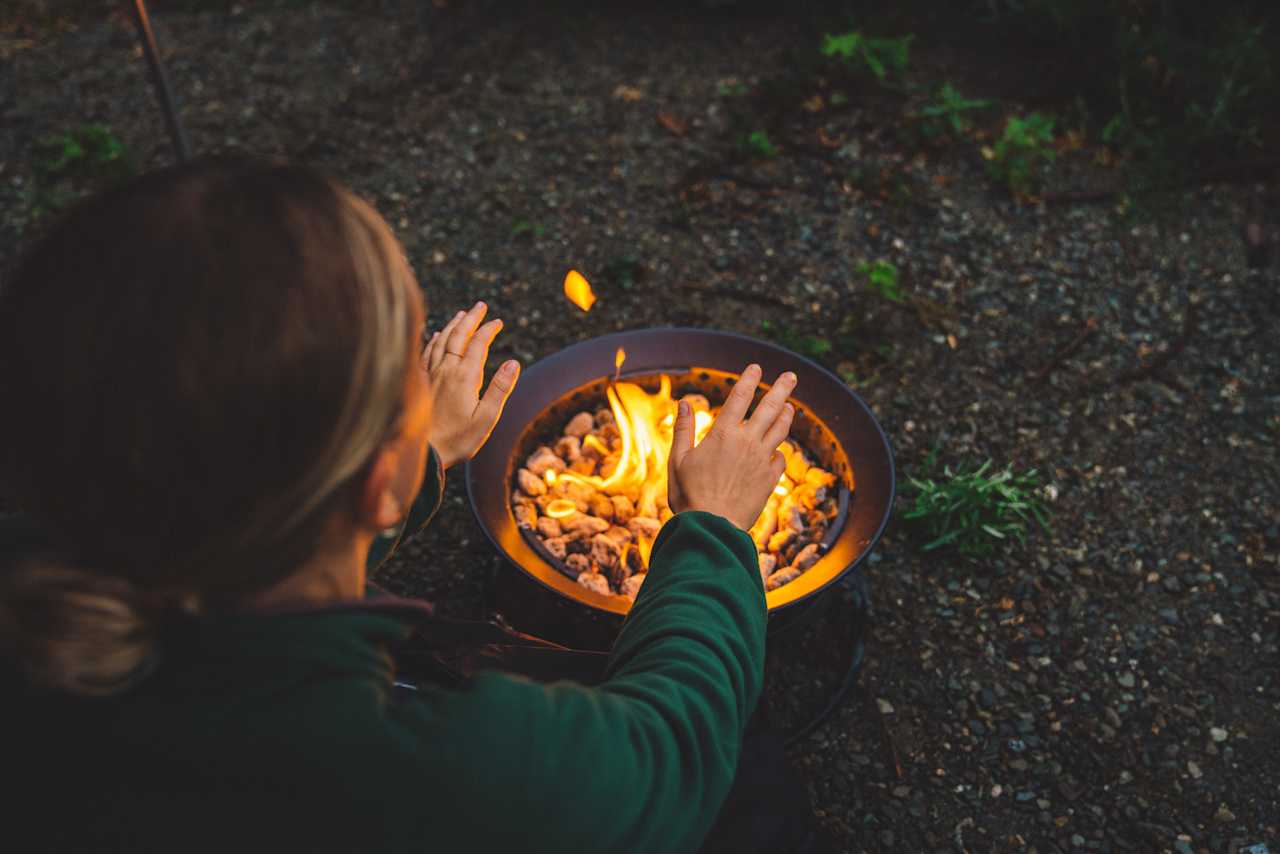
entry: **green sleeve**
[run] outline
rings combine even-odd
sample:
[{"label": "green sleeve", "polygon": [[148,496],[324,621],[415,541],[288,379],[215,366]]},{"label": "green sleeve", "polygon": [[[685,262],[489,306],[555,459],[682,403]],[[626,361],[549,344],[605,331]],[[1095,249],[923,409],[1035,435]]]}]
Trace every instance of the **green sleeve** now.
[{"label": "green sleeve", "polygon": [[767,607],[751,538],[723,518],[691,511],[668,521],[655,544],[649,573],[611,655],[607,679],[595,688],[564,682],[545,685],[498,673],[480,677],[467,691],[433,693],[398,710],[400,725],[428,735],[431,776],[451,781],[440,813],[457,819],[432,827],[440,850],[590,851],[595,852],[695,852],[710,828],[734,778],[743,731],[761,692]]},{"label": "green sleeve", "polygon": [[445,481],[443,465],[434,449],[429,447],[422,486],[414,500],[404,521],[399,525],[382,533],[374,539],[366,558],[366,571],[370,574],[389,558],[404,539],[418,532],[430,522],[442,504]]}]

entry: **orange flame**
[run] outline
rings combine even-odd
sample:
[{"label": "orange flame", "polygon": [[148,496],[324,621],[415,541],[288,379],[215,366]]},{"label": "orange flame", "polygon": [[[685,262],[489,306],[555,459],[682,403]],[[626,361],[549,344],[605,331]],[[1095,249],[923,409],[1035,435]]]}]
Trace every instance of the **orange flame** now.
[{"label": "orange flame", "polygon": [[[632,498],[637,515],[657,519],[667,506],[667,466],[672,440],[676,402],[671,395],[671,378],[662,374],[658,391],[652,395],[636,383],[616,382],[605,391],[620,437],[620,445],[615,468],[608,477],[584,475],[569,471],[559,474],[559,480],[585,484],[607,494],[626,495]],[[695,413],[695,441],[701,441],[714,421],[709,412]],[[653,539],[637,532],[636,548],[644,566],[648,566]],[[607,453],[608,449],[593,436],[589,435],[583,445],[595,447]],[[621,366],[626,354],[619,348],[615,364]],[[545,513],[551,515],[558,502],[552,502]]]},{"label": "orange flame", "polygon": [[584,312],[589,311],[596,300],[595,296],[589,283],[582,274],[572,269],[567,272],[564,282],[564,293],[568,299]]}]

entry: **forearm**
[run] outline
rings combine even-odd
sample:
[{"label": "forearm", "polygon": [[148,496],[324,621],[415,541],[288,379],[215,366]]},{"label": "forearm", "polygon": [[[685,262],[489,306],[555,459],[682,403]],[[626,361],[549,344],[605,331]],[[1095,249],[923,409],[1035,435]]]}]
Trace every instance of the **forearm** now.
[{"label": "forearm", "polygon": [[735,733],[739,739],[759,696],[763,674],[766,608],[754,545],[746,534],[721,517],[697,512],[679,514],[664,527],[652,551],[650,571],[610,656],[606,687],[631,693],[644,693],[632,686],[673,679],[702,686],[698,697],[714,697],[716,721],[736,721]]},{"label": "forearm", "polygon": [[[653,552],[652,569],[613,653],[606,681],[595,689],[571,683],[544,685],[505,675],[482,675],[466,692],[437,692],[406,713],[429,724],[433,770],[451,781],[449,811],[460,827],[483,828],[467,842],[480,849],[519,845],[525,851],[695,851],[713,822],[734,777],[743,729],[761,690],[766,604],[748,537],[723,520],[706,514],[683,514],[665,528]],[[501,822],[474,810],[494,791],[507,793]]]}]

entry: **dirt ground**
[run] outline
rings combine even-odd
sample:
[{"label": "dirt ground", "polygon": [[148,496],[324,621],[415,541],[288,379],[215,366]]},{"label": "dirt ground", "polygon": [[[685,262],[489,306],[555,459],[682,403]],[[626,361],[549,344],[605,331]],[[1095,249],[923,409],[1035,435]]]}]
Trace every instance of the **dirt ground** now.
[{"label": "dirt ground", "polygon": [[[481,298],[507,323],[493,356],[532,362],[573,342],[618,329],[680,324],[772,336],[812,335],[832,345],[820,356],[870,404],[890,436],[903,478],[918,472],[931,448],[945,464],[987,459],[1040,470],[1056,492],[1050,528],[979,563],[927,552],[895,525],[865,567],[875,614],[861,685],[839,712],[792,751],[822,823],[843,851],[1240,851],[1253,844],[1280,845],[1280,297],[1276,272],[1246,270],[1241,232],[1251,187],[1202,185],[1146,201],[1138,214],[1121,215],[1114,200],[1083,205],[1018,203],[986,176],[976,144],[926,145],[911,132],[909,97],[821,77],[796,58],[815,53],[820,33],[803,14],[748,14],[724,8],[528,13],[511,4],[263,3],[157,13],[156,27],[196,150],[244,149],[285,155],[318,165],[366,194],[398,231],[438,319]],[[33,142],[91,121],[109,126],[145,166],[172,159],[128,21],[120,16],[64,29],[0,31],[0,261],[10,260],[28,226]],[[433,599],[448,613],[480,615],[488,573],[502,570],[454,482],[441,516],[380,579],[394,590]],[[770,687],[769,702],[789,721],[835,677],[822,668],[829,625],[800,642],[786,688]],[[1025,68],[977,68],[934,35],[913,44],[912,74],[920,80],[1016,78]],[[857,265],[881,258],[898,266],[908,302],[888,302],[868,290]],[[1086,150],[1062,154],[1051,187],[1108,179]],[[588,315],[569,307],[558,291],[569,266],[585,272],[601,299]],[[752,157],[739,144],[747,130],[768,129],[779,153]]]}]

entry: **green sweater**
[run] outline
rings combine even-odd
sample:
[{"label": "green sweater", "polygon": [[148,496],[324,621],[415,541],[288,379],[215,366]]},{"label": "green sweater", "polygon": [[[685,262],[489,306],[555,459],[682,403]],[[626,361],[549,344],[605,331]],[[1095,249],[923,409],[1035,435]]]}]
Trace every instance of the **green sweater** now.
[{"label": "green sweater", "polygon": [[[743,731],[761,690],[766,608],[751,538],[719,516],[682,513],[665,525],[653,550],[651,570],[610,656],[606,681],[593,688],[569,682],[542,684],[505,674],[485,673],[459,691],[428,687],[408,698],[393,690],[393,648],[411,632],[404,618],[362,610],[205,618],[173,639],[162,666],[137,689],[115,699],[91,701],[37,695],[21,687],[4,700],[8,721],[0,731],[6,776],[19,782],[20,797],[8,800],[3,838],[26,841],[10,850],[669,852],[695,851],[708,831],[733,779]],[[409,524],[428,518],[438,501],[440,481],[431,477]]]}]

